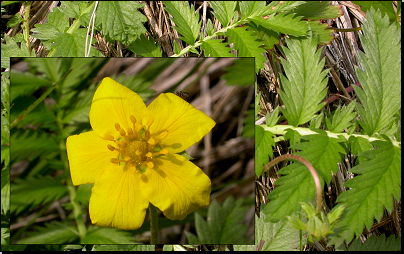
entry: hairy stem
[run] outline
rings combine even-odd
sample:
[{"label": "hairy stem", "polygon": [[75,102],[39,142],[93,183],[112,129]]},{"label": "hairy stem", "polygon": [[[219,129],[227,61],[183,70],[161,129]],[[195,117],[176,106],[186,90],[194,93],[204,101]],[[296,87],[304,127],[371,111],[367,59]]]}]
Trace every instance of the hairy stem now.
[{"label": "hairy stem", "polygon": [[150,244],[154,245],[158,243],[158,224],[157,209],[155,206],[150,203],[149,202],[149,207],[150,223],[151,237]]},{"label": "hairy stem", "polygon": [[285,160],[296,160],[304,164],[309,170],[312,175],[313,178],[316,186],[317,192],[317,205],[316,209],[319,213],[321,209],[322,195],[322,190],[319,178],[313,166],[307,160],[300,156],[293,154],[286,154],[278,157],[271,161],[266,165],[263,168],[263,172],[264,172],[272,167],[279,162]]}]

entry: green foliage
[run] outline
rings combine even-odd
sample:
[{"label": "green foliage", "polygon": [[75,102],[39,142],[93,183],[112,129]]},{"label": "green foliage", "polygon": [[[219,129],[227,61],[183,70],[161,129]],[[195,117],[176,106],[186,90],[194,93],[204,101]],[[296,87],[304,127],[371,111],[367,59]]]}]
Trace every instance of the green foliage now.
[{"label": "green foliage", "polygon": [[279,92],[286,108],[282,112],[285,116],[291,126],[297,126],[306,123],[311,120],[314,116],[324,105],[324,103],[318,104],[324,99],[326,92],[327,79],[325,78],[328,71],[323,70],[325,59],[320,60],[321,51],[317,50],[317,44],[315,40],[310,37],[294,40],[286,39],[288,48],[283,47],[286,58],[286,60],[282,59],[283,66],[287,77],[280,75],[282,91]]},{"label": "green foliage", "polygon": [[198,22],[199,18],[199,14],[195,12],[194,7],[185,2],[175,1],[165,1],[164,4],[166,6],[165,10],[172,16],[172,21],[177,25],[173,28],[184,37],[180,37],[182,40],[191,45],[195,43],[199,33],[201,25],[200,21]]},{"label": "green foliage", "polygon": [[[300,210],[299,202],[307,202],[312,201],[316,193],[313,178],[306,166],[300,163],[294,163],[281,169],[277,174],[284,175],[274,183],[279,186],[271,192],[268,197],[270,201],[268,205],[262,211],[268,215],[267,221],[274,222],[281,220],[284,216],[289,215],[293,212]],[[322,184],[323,182],[330,183],[332,177],[331,173],[336,173],[341,157],[339,153],[344,153],[343,148],[338,144],[337,139],[329,138],[324,131],[319,130],[319,134],[304,136],[301,137],[302,140],[306,140],[309,142],[303,142],[292,145],[293,149],[302,150],[295,154],[304,158],[310,162],[316,170]]]},{"label": "green foliage", "polygon": [[[398,8],[397,9],[397,13],[394,9],[393,6],[392,1],[352,1],[353,3],[358,5],[360,6],[362,11],[367,12],[372,8],[375,10],[379,9],[382,13],[386,13],[389,17],[390,21],[397,20],[397,21],[402,19],[399,16],[400,12]],[[400,6],[401,5],[401,1],[396,3]]]},{"label": "green foliage", "polygon": [[215,39],[211,40],[203,41],[201,45],[201,49],[206,51],[204,53],[206,57],[234,57],[236,56],[231,53],[230,52],[231,48],[227,47],[227,43],[222,43],[222,39]]},{"label": "green foliage", "polygon": [[156,46],[153,39],[151,36],[148,38],[142,34],[139,38],[128,46],[129,49],[133,52],[144,57],[162,57],[162,51],[161,53],[160,48],[157,43],[157,45]]},{"label": "green foliage", "polygon": [[211,1],[209,2],[214,12],[215,13],[213,13],[216,19],[224,26],[228,26],[235,14],[235,10],[237,3],[236,1]]},{"label": "green foliage", "polygon": [[276,125],[276,124],[279,120],[280,118],[279,113],[280,109],[279,106],[277,106],[272,113],[268,113],[266,117],[266,125],[268,126],[272,126]]},{"label": "green foliage", "polygon": [[325,120],[326,126],[329,131],[337,133],[341,132],[346,128],[350,127],[353,124],[350,122],[356,118],[356,113],[353,112],[355,105],[355,101],[352,101],[348,106],[343,109],[342,110],[339,106],[338,109],[334,111],[330,118],[325,118]]},{"label": "green foliage", "polygon": [[275,16],[271,16],[265,20],[260,17],[249,18],[257,25],[259,25],[269,30],[272,30],[278,33],[282,33],[289,34],[295,36],[302,36],[306,34],[308,30],[308,26],[306,22],[300,21],[301,17],[294,17],[294,15],[288,15],[286,16],[282,13]]},{"label": "green foliage", "polygon": [[119,244],[123,243],[127,244],[131,244],[135,243],[134,239],[130,233],[126,231],[121,230],[114,228],[99,227],[95,226],[90,226],[84,239],[82,239],[80,243],[83,244]]},{"label": "green foliage", "polygon": [[233,243],[248,244],[248,242],[244,235],[247,229],[246,225],[241,224],[247,209],[247,207],[242,207],[243,199],[234,200],[234,197],[230,196],[225,201],[222,206],[214,199],[209,206],[207,222],[203,218],[203,217],[196,212],[195,215],[195,221],[197,236],[194,235],[188,232],[187,237],[189,244],[226,244]]},{"label": "green foliage", "polygon": [[396,22],[390,25],[387,14],[382,18],[380,11],[375,11],[371,8],[367,16],[367,20],[363,25],[364,35],[359,35],[362,45],[366,54],[359,53],[359,57],[363,70],[358,67],[355,68],[359,82],[361,83],[362,88],[354,87],[361,104],[357,104],[357,109],[363,121],[359,122],[367,135],[371,136],[377,133],[386,133],[385,128],[391,124],[394,116],[401,107],[401,30],[397,28]]},{"label": "green foliage", "polygon": [[368,237],[364,243],[362,243],[360,238],[355,239],[351,244],[348,249],[350,251],[401,251],[401,237],[395,238],[395,236],[393,235],[389,236],[386,241],[386,238],[384,234],[381,235],[376,238],[376,234],[372,234],[369,238]]},{"label": "green foliage", "polygon": [[231,65],[226,68],[226,73],[220,77],[225,80],[227,85],[245,86],[249,86],[253,85],[255,80],[254,69],[254,59],[252,58],[239,58]]},{"label": "green foliage", "polygon": [[[276,223],[266,222],[266,213],[261,212],[259,218],[256,214],[255,219],[255,245],[233,245],[235,251],[253,251],[257,250],[260,241],[262,240],[265,242],[262,246],[261,251],[294,251],[299,249],[300,239],[298,230],[292,227],[291,223],[287,221],[281,221]],[[302,244],[306,244],[306,239],[302,238]]]},{"label": "green foliage", "polygon": [[27,47],[25,43],[21,43],[20,47],[16,44],[21,42],[22,41],[22,37],[18,37],[10,38],[7,34],[6,36],[5,34],[4,39],[6,43],[5,44],[1,43],[1,67],[4,68],[9,68],[10,66],[10,57],[30,57],[31,53]]},{"label": "green foliage", "polygon": [[255,160],[255,172],[257,176],[260,176],[262,172],[264,164],[268,163],[269,161],[269,156],[273,157],[272,147],[276,145],[275,144],[272,137],[275,136],[270,132],[266,131],[260,126],[255,126],[255,149],[256,153]]},{"label": "green foliage", "polygon": [[19,241],[18,240],[18,244],[59,244],[72,242],[78,239],[78,235],[75,233],[75,229],[71,226],[61,222],[56,222],[54,223],[46,223],[44,227],[39,227],[33,232],[28,232],[27,237]]},{"label": "green foliage", "polygon": [[390,212],[393,210],[393,197],[399,201],[401,197],[401,149],[393,146],[391,142],[375,141],[371,144],[378,148],[364,152],[358,155],[366,159],[349,171],[358,175],[347,181],[344,185],[350,189],[340,194],[337,199],[338,202],[346,206],[346,212],[342,218],[338,235],[345,240],[349,241],[353,238],[353,234],[360,235],[365,225],[369,229],[372,227],[375,217],[379,222],[383,214],[383,206]]},{"label": "green foliage", "polygon": [[125,44],[130,44],[136,40],[140,35],[146,32],[146,30],[141,22],[146,22],[147,18],[137,10],[144,5],[133,1],[130,2],[126,1],[99,1],[98,6],[96,24],[101,27],[102,30],[107,39],[111,41],[117,40],[122,42]]}]

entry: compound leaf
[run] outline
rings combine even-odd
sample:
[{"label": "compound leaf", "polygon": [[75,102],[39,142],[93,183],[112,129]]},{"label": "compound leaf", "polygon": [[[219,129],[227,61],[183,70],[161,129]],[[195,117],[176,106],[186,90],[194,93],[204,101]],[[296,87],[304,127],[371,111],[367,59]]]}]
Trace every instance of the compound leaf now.
[{"label": "compound leaf", "polygon": [[287,15],[286,17],[284,13],[280,13],[280,14],[273,16],[268,17],[266,20],[261,17],[256,17],[249,19],[257,25],[259,25],[269,30],[272,30],[278,33],[282,33],[291,35],[296,36],[301,36],[306,35],[308,30],[308,24],[304,21],[300,21],[301,17],[296,17],[293,15]]},{"label": "compound leaf", "polygon": [[273,158],[273,154],[272,147],[276,145],[275,144],[273,138],[274,135],[270,132],[269,131],[265,131],[261,126],[255,126],[255,154],[256,152],[255,161],[255,172],[257,177],[259,177],[262,173],[263,168],[264,164],[268,163],[269,161],[269,156]]},{"label": "compound leaf", "polygon": [[176,25],[174,28],[178,33],[182,35],[181,39],[190,45],[194,44],[198,36],[202,22],[198,22],[199,18],[199,14],[195,12],[194,7],[189,5],[187,2],[177,1],[165,1],[164,4],[166,7],[166,11],[172,16],[172,20]]},{"label": "compound leaf", "polygon": [[350,251],[401,251],[401,237],[396,238],[392,234],[386,241],[386,238],[384,234],[381,235],[376,238],[376,234],[372,234],[363,244],[360,238],[355,239],[350,245],[348,249]]},{"label": "compound leaf", "polygon": [[56,222],[54,223],[46,223],[44,227],[39,227],[33,232],[27,232],[28,236],[18,241],[17,244],[61,244],[70,243],[79,238],[79,236],[74,232],[77,231],[73,227],[62,222]]},{"label": "compound leaf", "polygon": [[235,8],[238,2],[234,1],[209,1],[210,4],[214,12],[213,14],[222,25],[224,27],[228,26],[235,13]]},{"label": "compound leaf", "polygon": [[252,36],[252,31],[247,31],[246,28],[241,27],[237,27],[232,29],[228,29],[226,35],[229,36],[229,43],[234,43],[234,47],[238,52],[238,57],[255,57],[255,71],[257,72],[263,68],[263,63],[266,61],[264,56],[261,54],[265,52],[264,48],[259,47],[263,44],[255,40],[258,39],[254,36]]},{"label": "compound leaf", "polygon": [[351,169],[351,172],[358,175],[348,181],[343,185],[350,189],[340,194],[337,199],[338,202],[346,206],[346,208],[339,224],[339,236],[348,242],[352,239],[354,232],[358,237],[362,232],[365,225],[369,230],[374,222],[374,217],[379,222],[383,214],[383,206],[390,212],[393,210],[393,197],[399,201],[401,197],[401,149],[395,146],[389,141],[378,141],[373,142],[371,144],[379,148],[364,152],[358,155],[363,158],[362,162]]},{"label": "compound leaf", "polygon": [[342,15],[342,13],[339,6],[337,5],[330,5],[330,1],[308,1],[298,6],[294,9],[289,12],[289,13],[293,13],[297,16],[301,16],[305,19],[309,20],[332,19],[333,19]]},{"label": "compound leaf", "polygon": [[317,41],[310,36],[306,38],[292,39],[285,39],[289,48],[283,47],[286,58],[286,60],[282,59],[283,66],[288,79],[281,74],[280,76],[282,87],[280,94],[285,106],[282,111],[290,125],[297,126],[306,123],[312,119],[315,113],[319,111],[324,105],[324,103],[318,104],[324,99],[326,92],[327,79],[325,77],[329,70],[324,70],[324,63],[325,59],[320,60],[321,50],[317,50]]},{"label": "compound leaf", "polygon": [[90,226],[84,239],[81,240],[80,244],[131,244],[135,243],[135,240],[128,231],[121,230],[114,228],[100,227]]},{"label": "compound leaf", "polygon": [[355,100],[348,105],[348,106],[344,108],[338,107],[334,112],[332,116],[329,121],[327,117],[326,119],[326,123],[327,129],[331,132],[338,133],[342,132],[345,128],[347,128],[353,124],[350,122],[356,118],[356,113],[352,112],[355,106]]},{"label": "compound leaf", "polygon": [[214,39],[210,40],[202,41],[201,49],[205,51],[204,55],[206,56],[204,57],[235,57],[235,55],[231,53],[230,52],[231,48],[230,47],[226,47],[227,45],[226,43],[222,43],[222,39]]},{"label": "compound leaf", "polygon": [[361,83],[362,88],[355,86],[355,90],[362,105],[357,104],[357,109],[363,121],[358,121],[367,135],[371,136],[377,133],[386,133],[386,129],[394,119],[394,115],[401,109],[401,30],[397,28],[396,23],[390,24],[387,14],[382,18],[380,11],[375,11],[372,7],[367,14],[367,20],[363,24],[363,35],[358,34],[364,50],[366,54],[359,52],[359,57],[363,70],[358,67],[355,68],[359,82]]},{"label": "compound leaf", "polygon": [[159,46],[155,44],[154,40],[151,36],[147,39],[146,36],[142,34],[138,39],[128,46],[129,49],[133,52],[144,57],[162,57],[162,53]]},{"label": "compound leaf", "polygon": [[[271,192],[268,197],[270,201],[263,210],[268,216],[266,221],[275,222],[301,209],[299,202],[309,202],[313,200],[316,192],[313,177],[307,168],[301,163],[294,163],[281,169],[277,174],[284,175],[274,183],[279,186]],[[321,183],[325,182],[330,183],[332,176],[331,172],[335,173],[338,169],[338,164],[341,159],[340,153],[345,153],[344,149],[339,145],[336,139],[329,138],[325,131],[317,130],[319,134],[310,135],[300,137],[304,140],[308,140],[308,142],[302,142],[292,145],[292,148],[302,150],[296,154],[306,159],[312,164],[320,178]]]}]

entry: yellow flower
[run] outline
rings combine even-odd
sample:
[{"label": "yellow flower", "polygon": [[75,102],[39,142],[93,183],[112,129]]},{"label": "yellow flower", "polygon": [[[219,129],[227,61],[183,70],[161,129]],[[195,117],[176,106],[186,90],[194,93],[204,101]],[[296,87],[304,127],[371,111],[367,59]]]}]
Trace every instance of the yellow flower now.
[{"label": "yellow flower", "polygon": [[184,157],[177,154],[187,149],[200,140],[214,127],[215,123],[211,118],[182,99],[171,93],[160,94],[147,108],[139,95],[108,77],[101,82],[93,97],[89,118],[93,130],[77,135],[68,136],[66,145],[72,180],[74,185],[94,183],[89,205],[90,220],[96,225],[131,230],[139,228],[143,223],[146,211],[150,202],[161,210],[167,218],[174,220],[182,220],[190,213],[209,204],[211,185],[209,177],[198,167]]}]

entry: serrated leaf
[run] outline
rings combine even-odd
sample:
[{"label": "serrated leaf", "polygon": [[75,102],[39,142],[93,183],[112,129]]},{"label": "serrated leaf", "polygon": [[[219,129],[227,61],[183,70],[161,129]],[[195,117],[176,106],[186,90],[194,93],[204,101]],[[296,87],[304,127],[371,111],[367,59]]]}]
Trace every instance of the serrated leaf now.
[{"label": "serrated leaf", "polygon": [[172,20],[176,26],[174,28],[178,33],[182,35],[181,39],[190,45],[194,44],[198,36],[200,29],[202,23],[197,21],[199,21],[199,13],[195,13],[194,7],[189,5],[187,2],[177,1],[165,1],[164,4],[166,6],[165,10],[172,16]]},{"label": "serrated leaf", "polygon": [[128,45],[135,41],[140,35],[146,32],[146,30],[141,22],[147,22],[147,18],[143,14],[138,11],[138,9],[143,7],[144,4],[141,4],[134,1],[100,1],[98,5],[97,12],[96,24],[100,26],[104,35],[106,36],[107,40],[113,41],[116,40],[120,41],[124,44]]},{"label": "serrated leaf", "polygon": [[28,236],[18,241],[17,244],[62,244],[71,243],[80,237],[75,233],[76,229],[71,226],[61,222],[56,222],[54,223],[46,223],[44,227],[36,227],[36,231],[27,233]]},{"label": "serrated leaf", "polygon": [[[287,221],[283,221],[275,223],[266,222],[266,215],[261,210],[259,218],[256,214],[255,217],[255,245],[234,245],[233,247],[235,251],[255,251],[258,247],[261,240],[264,240],[264,244],[262,246],[261,251],[294,251],[299,250],[300,240],[299,231],[291,226],[291,224]],[[305,245],[307,241],[303,237],[303,245]]]},{"label": "serrated leaf", "polygon": [[[381,12],[387,14],[389,17],[390,21],[392,21],[396,19],[397,18],[396,15],[397,15],[393,7],[393,3],[390,1],[351,1],[355,4],[360,6],[362,11],[364,12],[368,12],[372,7],[375,10],[380,9]],[[398,2],[398,6],[400,3],[401,2]]]},{"label": "serrated leaf", "polygon": [[254,84],[255,80],[254,63],[254,58],[238,58],[238,59],[234,61],[232,65],[229,66],[225,68],[226,73],[221,76],[221,79],[223,79],[226,81],[226,85],[246,86],[250,86]]},{"label": "serrated leaf", "polygon": [[395,235],[390,235],[387,240],[384,234],[381,235],[376,238],[376,234],[372,234],[369,238],[368,237],[364,243],[363,244],[360,238],[355,239],[350,245],[348,249],[350,251],[401,251],[401,237],[395,237]]},{"label": "serrated leaf", "polygon": [[231,49],[226,43],[222,43],[222,39],[211,39],[213,40],[202,41],[201,48],[201,50],[205,50],[204,56],[207,57],[235,57],[235,55],[231,53],[230,54]]},{"label": "serrated leaf", "polygon": [[301,16],[305,19],[309,20],[332,19],[336,18],[342,15],[342,13],[339,6],[337,5],[330,5],[330,1],[308,1],[298,6],[294,9],[289,12],[289,13],[293,13],[297,16]]},{"label": "serrated leaf", "polygon": [[273,154],[272,147],[276,145],[275,144],[273,137],[274,136],[271,132],[267,131],[266,131],[260,126],[255,126],[255,173],[258,178],[262,173],[263,167],[263,166],[269,162],[269,156],[273,158]]},{"label": "serrated leaf", "polygon": [[291,11],[297,8],[297,7],[306,3],[305,1],[273,1],[265,7],[263,11],[262,16],[269,15],[275,13],[277,13]]},{"label": "serrated leaf", "polygon": [[12,38],[5,34],[4,39],[6,43],[1,43],[1,67],[4,68],[9,69],[10,67],[10,57],[29,57],[32,55],[31,54],[27,47],[25,43],[21,43],[21,47],[18,46],[16,41]]},{"label": "serrated leaf", "polygon": [[236,4],[237,6],[237,1],[209,1],[210,4],[214,12],[215,13],[213,13],[215,17],[222,25],[224,27],[228,26],[230,22],[234,15]]},{"label": "serrated leaf", "polygon": [[320,60],[321,50],[317,50],[317,45],[316,41],[310,37],[298,39],[285,39],[289,48],[283,47],[286,58],[286,60],[282,59],[283,66],[287,77],[280,75],[281,83],[281,87],[280,96],[286,108],[281,110],[291,126],[296,126],[306,123],[311,120],[318,111],[323,107],[325,103],[320,103],[324,98],[326,94],[326,89],[327,81],[326,76],[329,70],[324,70],[324,63],[325,59]]},{"label": "serrated leaf", "polygon": [[261,14],[265,11],[266,7],[266,3],[263,1],[240,1],[239,4],[240,12],[242,20],[243,19],[247,19],[251,17],[258,17],[263,15]]},{"label": "serrated leaf", "polygon": [[373,8],[367,14],[367,20],[363,24],[363,35],[358,34],[364,50],[366,54],[359,52],[359,57],[363,70],[357,67],[355,68],[359,82],[361,83],[362,88],[355,86],[355,90],[362,105],[358,104],[357,109],[363,121],[359,122],[367,135],[371,136],[377,133],[385,133],[385,128],[394,120],[394,116],[401,107],[401,30],[397,28],[396,22],[390,25],[387,14],[382,18],[380,11],[375,12]]},{"label": "serrated leaf", "polygon": [[379,148],[364,152],[358,155],[365,158],[361,163],[350,170],[353,173],[358,175],[348,181],[343,185],[350,189],[338,195],[337,202],[347,206],[339,224],[342,229],[339,235],[348,242],[353,239],[353,234],[359,236],[362,232],[365,225],[369,230],[374,222],[374,218],[379,222],[383,214],[383,206],[390,212],[393,210],[393,197],[399,201],[401,197],[401,149],[397,148],[389,141],[375,141],[371,143]]},{"label": "serrated leaf", "polygon": [[256,37],[252,36],[252,32],[245,29],[247,28],[239,27],[227,30],[226,35],[229,36],[229,43],[234,43],[234,47],[238,52],[238,57],[255,57],[255,71],[257,72],[263,68],[263,64],[266,60],[262,53],[266,53],[264,49],[260,47],[262,43],[256,41]]},{"label": "serrated leaf", "polygon": [[13,27],[19,24],[24,21],[24,19],[21,15],[20,13],[16,13],[12,18],[10,18],[9,22],[8,20],[6,26],[10,28],[11,27]]},{"label": "serrated leaf", "polygon": [[272,30],[278,33],[282,33],[287,34],[294,36],[301,36],[306,35],[308,30],[308,24],[304,21],[300,21],[301,17],[294,17],[294,15],[289,15],[285,16],[284,13],[280,13],[280,14],[273,16],[268,17],[266,20],[261,17],[256,17],[248,19],[254,22],[254,23],[263,27],[269,30]]},{"label": "serrated leaf", "polygon": [[293,145],[301,141],[300,140],[301,135],[295,130],[291,129],[287,129],[284,137],[286,141],[287,140],[291,141],[290,142],[290,145]]},{"label": "serrated leaf", "polygon": [[133,52],[144,57],[162,57],[162,53],[159,46],[155,44],[154,40],[150,35],[148,39],[142,34],[138,39],[128,46],[129,49]]},{"label": "serrated leaf", "polygon": [[77,2],[73,1],[63,1],[58,9],[66,15],[67,17],[72,18],[76,20],[79,20],[79,22],[82,26],[86,27],[89,25],[90,17],[94,8],[94,2],[90,2],[78,1]]},{"label": "serrated leaf", "polygon": [[355,105],[355,101],[352,101],[347,107],[343,108],[339,107],[334,111],[332,116],[331,116],[329,122],[327,117],[326,119],[326,124],[327,128],[330,132],[339,133],[343,131],[344,129],[349,127],[352,125],[351,121],[355,119],[356,115],[357,114],[353,112]]},{"label": "serrated leaf", "polygon": [[312,130],[315,129],[319,129],[323,121],[324,117],[324,112],[322,112],[318,115],[314,115],[314,117],[310,120],[310,124],[309,128]]},{"label": "serrated leaf", "polygon": [[334,38],[335,37],[331,35],[335,32],[334,31],[333,29],[328,29],[328,24],[324,24],[319,22],[320,21],[307,21],[310,29],[313,33],[314,36],[317,36],[317,40],[318,40],[317,44],[322,45],[330,44],[331,42]]},{"label": "serrated leaf", "polygon": [[253,35],[257,37],[259,41],[263,43],[265,49],[273,49],[275,44],[279,44],[279,33],[276,32],[272,30],[267,29],[252,22],[251,22],[246,24],[246,25],[250,31],[253,31]]},{"label": "serrated leaf", "polygon": [[11,200],[10,204],[11,208],[10,211],[17,214],[23,210],[41,204],[45,204],[57,200],[66,195],[67,191],[66,187],[62,184],[60,180],[57,180],[49,176],[44,177],[29,178],[24,180],[20,179],[16,179],[15,182],[11,183]]},{"label": "serrated leaf", "polygon": [[85,238],[80,241],[80,244],[134,244],[135,242],[134,238],[133,237],[129,232],[121,230],[114,228],[100,227],[90,226],[85,237]]},{"label": "serrated leaf", "polygon": [[[311,202],[315,195],[316,191],[313,178],[308,169],[301,163],[294,163],[281,169],[278,174],[284,175],[274,183],[279,186],[271,192],[268,197],[270,201],[263,210],[268,216],[266,221],[276,222],[295,211],[300,211],[301,207],[298,202]],[[339,145],[336,139],[329,138],[324,131],[318,130],[319,134],[304,136],[300,138],[309,141],[295,144],[291,148],[302,150],[296,154],[304,158],[310,162],[316,170],[317,174],[320,178],[321,183],[325,182],[330,183],[332,176],[331,172],[336,173],[341,157],[339,153],[345,153],[344,149]]]},{"label": "serrated leaf", "polygon": [[272,113],[268,113],[266,117],[266,125],[271,127],[277,124],[280,118],[279,113],[280,108],[281,107],[277,106]]},{"label": "serrated leaf", "polygon": [[247,226],[241,223],[244,218],[247,207],[242,207],[243,199],[236,200],[230,195],[221,206],[216,200],[213,200],[210,205],[208,211],[208,217],[206,222],[197,212],[195,215],[196,224],[195,222],[198,242],[191,242],[195,240],[191,233],[187,234],[189,244],[223,244],[248,243],[245,238],[245,234],[247,229]]}]

